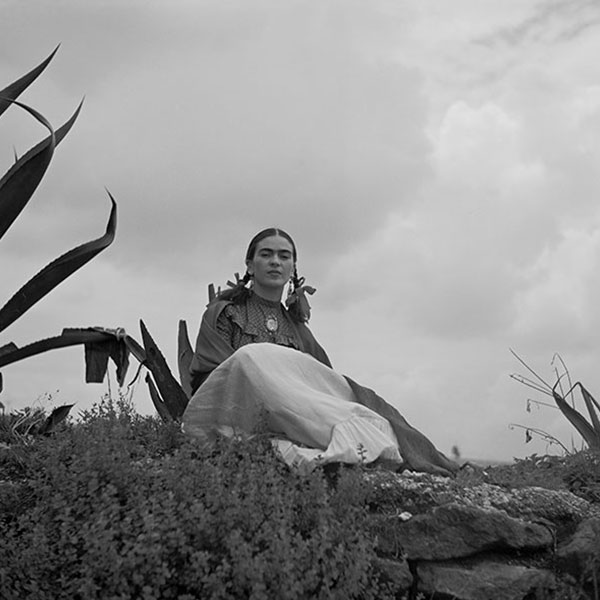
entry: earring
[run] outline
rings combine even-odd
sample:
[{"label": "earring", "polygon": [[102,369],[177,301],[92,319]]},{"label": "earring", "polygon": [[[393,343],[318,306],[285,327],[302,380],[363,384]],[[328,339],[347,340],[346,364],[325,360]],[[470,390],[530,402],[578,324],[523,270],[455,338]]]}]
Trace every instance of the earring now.
[{"label": "earring", "polygon": [[290,300],[294,292],[294,287],[293,280],[292,276],[288,281],[287,288],[286,301],[286,305],[290,305]]}]

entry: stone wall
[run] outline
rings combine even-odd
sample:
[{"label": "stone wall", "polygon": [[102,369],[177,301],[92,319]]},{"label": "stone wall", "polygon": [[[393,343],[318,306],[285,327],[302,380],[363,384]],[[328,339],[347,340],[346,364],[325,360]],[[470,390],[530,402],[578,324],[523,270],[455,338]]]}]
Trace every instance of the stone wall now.
[{"label": "stone wall", "polygon": [[550,490],[539,487],[511,489],[485,483],[464,487],[451,479],[413,472],[395,473],[383,471],[373,471],[365,474],[369,484],[372,527],[380,557],[379,567],[384,577],[400,582],[407,598],[471,600],[499,600],[600,598],[600,506],[564,490]]}]

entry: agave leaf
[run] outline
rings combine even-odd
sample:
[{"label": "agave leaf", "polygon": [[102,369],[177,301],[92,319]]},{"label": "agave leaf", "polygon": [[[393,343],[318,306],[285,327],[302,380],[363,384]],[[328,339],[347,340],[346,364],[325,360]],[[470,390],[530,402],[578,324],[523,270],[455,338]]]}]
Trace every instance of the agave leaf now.
[{"label": "agave leaf", "polygon": [[99,238],[83,244],[69,251],[50,263],[24,285],[0,310],[0,331],[4,330],[43,297],[82,266],[111,244],[114,239],[116,230],[116,203],[111,194],[107,191],[112,204],[111,211],[105,234]]},{"label": "agave leaf", "polygon": [[[107,357],[103,372],[98,375],[100,382],[104,379],[109,356],[117,366],[117,376],[121,386],[125,377],[128,364],[128,352],[132,353],[141,363],[145,363],[145,352],[135,339],[125,333],[124,329],[110,329],[94,327],[90,328],[65,328],[61,335],[37,341],[20,348],[12,342],[0,348],[0,367],[16,362],[47,351],[81,344],[86,347],[86,379],[87,383],[99,380],[89,378],[90,367],[87,349],[91,346],[96,346],[97,351],[104,343],[108,349]],[[114,347],[115,339],[121,344],[116,353]],[[93,373],[98,374],[97,362],[94,366]]]},{"label": "agave leaf", "polygon": [[0,237],[1,239],[29,201],[35,191],[48,167],[55,148],[68,133],[80,112],[82,104],[81,102],[71,117],[55,133],[50,124],[43,116],[33,109],[20,103],[14,102],[27,111],[50,130],[51,135],[37,144],[16,161],[0,180]]},{"label": "agave leaf", "polygon": [[[58,45],[50,55],[41,63],[26,74],[0,91],[0,96],[9,99],[14,100],[39,76],[49,63],[57,52],[60,45]],[[4,101],[0,98],[0,115],[5,112],[10,105],[10,102]]]},{"label": "agave leaf", "polygon": [[[95,328],[65,328],[60,335],[36,341],[25,346],[19,347],[12,342],[0,348],[0,367],[2,367],[45,352],[51,350],[89,343],[99,343],[104,342],[112,338],[111,334],[99,331]],[[124,341],[128,346],[132,342],[137,345],[137,342],[127,335]]]},{"label": "agave leaf", "polygon": [[[102,383],[106,375],[109,357],[116,366],[116,375],[119,386],[123,387],[129,364],[129,356],[130,352],[141,364],[145,363],[146,358],[145,351],[131,336],[127,335],[123,328],[115,328],[93,327],[86,330],[96,332],[105,336],[101,341],[90,340],[85,342],[86,383]],[[80,329],[64,329],[63,335],[77,334],[83,330]]]},{"label": "agave leaf", "polygon": [[14,100],[8,101],[16,104],[28,112],[39,122],[49,130],[50,135],[20,159],[19,158],[0,180],[0,238],[2,238],[34,193],[47,169],[55,149],[55,133],[51,125],[39,112],[28,106]]},{"label": "agave leaf", "polygon": [[166,405],[163,401],[152,379],[148,373],[145,379],[148,386],[151,398],[154,405],[159,415],[164,422],[172,422],[173,418],[170,413]]},{"label": "agave leaf", "polygon": [[191,398],[192,393],[191,378],[189,369],[193,355],[193,350],[189,338],[186,321],[184,320],[179,320],[178,341],[178,368],[181,385],[183,390],[188,398]]},{"label": "agave leaf", "polygon": [[157,387],[171,416],[175,420],[179,420],[188,404],[188,400],[182,388],[173,376],[161,352],[149,333],[144,323],[140,319],[140,326],[142,334],[143,343],[146,353],[146,366],[151,372]]},{"label": "agave leaf", "polygon": [[565,416],[577,430],[590,448],[600,448],[600,432],[596,432],[584,416],[574,409],[553,389],[553,397],[558,407]]},{"label": "agave leaf", "polygon": [[[146,354],[143,348],[134,338],[127,334],[123,328],[119,328],[113,329],[101,327],[94,327],[87,329],[97,332],[103,333],[123,340],[127,348],[140,363],[145,363],[146,359]],[[62,333],[69,331],[80,331],[75,329],[65,329]]]},{"label": "agave leaf", "polygon": [[55,408],[38,429],[36,433],[43,435],[49,435],[59,424],[65,420],[74,404],[69,405],[63,405]]},{"label": "agave leaf", "polygon": [[587,389],[580,383],[579,384],[583,398],[590,416],[591,421],[594,429],[600,442],[600,420],[596,411],[600,410],[600,406],[593,397]]},{"label": "agave leaf", "polygon": [[22,347],[19,347],[13,343],[8,344],[0,349],[0,368],[16,362],[47,351],[76,345],[90,341],[101,341],[106,338],[100,334],[91,334],[86,333],[81,336],[67,336],[63,335],[42,339]]},{"label": "agave leaf", "polygon": [[12,342],[9,343],[1,347],[0,348],[0,356],[4,355],[17,349],[17,346]]}]

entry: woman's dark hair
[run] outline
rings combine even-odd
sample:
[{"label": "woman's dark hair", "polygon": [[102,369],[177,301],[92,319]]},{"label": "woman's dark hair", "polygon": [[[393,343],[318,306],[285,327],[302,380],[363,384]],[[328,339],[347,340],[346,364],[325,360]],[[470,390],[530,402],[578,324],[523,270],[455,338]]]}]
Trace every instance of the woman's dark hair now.
[{"label": "woman's dark hair", "polygon": [[246,260],[252,260],[259,242],[268,237],[275,236],[283,237],[289,241],[293,250],[293,258],[295,263],[297,260],[297,252],[295,244],[293,240],[289,234],[283,230],[276,228],[267,228],[256,234],[252,240],[251,240],[246,253]]},{"label": "woman's dark hair", "polygon": [[[279,236],[288,240],[292,247],[294,264],[297,260],[297,251],[296,246],[291,236],[283,230],[278,228],[268,228],[261,231],[254,236],[250,242],[246,254],[246,261],[253,259],[259,242],[268,237],[275,236]],[[240,304],[244,302],[250,294],[250,290],[246,287],[251,278],[250,273],[246,270],[244,277],[240,279],[232,288],[222,291],[218,296],[218,300],[228,300],[236,304]],[[299,312],[299,303],[293,303],[289,309],[289,313],[293,320],[299,322],[305,322],[308,318]],[[298,288],[302,286],[304,279],[299,277],[295,265],[292,276],[293,293]]]}]

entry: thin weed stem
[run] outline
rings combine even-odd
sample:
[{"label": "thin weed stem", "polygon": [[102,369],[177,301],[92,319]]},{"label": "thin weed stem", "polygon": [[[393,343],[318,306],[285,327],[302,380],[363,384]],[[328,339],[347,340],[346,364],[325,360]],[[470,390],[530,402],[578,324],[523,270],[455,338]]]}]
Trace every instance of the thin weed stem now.
[{"label": "thin weed stem", "polygon": [[550,391],[546,389],[541,387],[539,384],[532,380],[519,374],[510,374],[510,377],[515,380],[522,384],[548,396],[552,396],[551,387]]},{"label": "thin weed stem", "polygon": [[545,431],[541,429],[530,427],[515,423],[510,423],[508,427],[511,429],[518,428],[522,429],[526,431],[526,442],[531,441],[532,435],[537,435],[551,445],[555,444],[561,447],[567,455],[570,455],[571,453],[563,443],[557,438]]},{"label": "thin weed stem", "polygon": [[513,349],[509,348],[510,351],[517,360],[539,381],[549,390],[552,390],[552,386],[550,385],[540,376],[531,368],[527,365],[524,361]]}]

